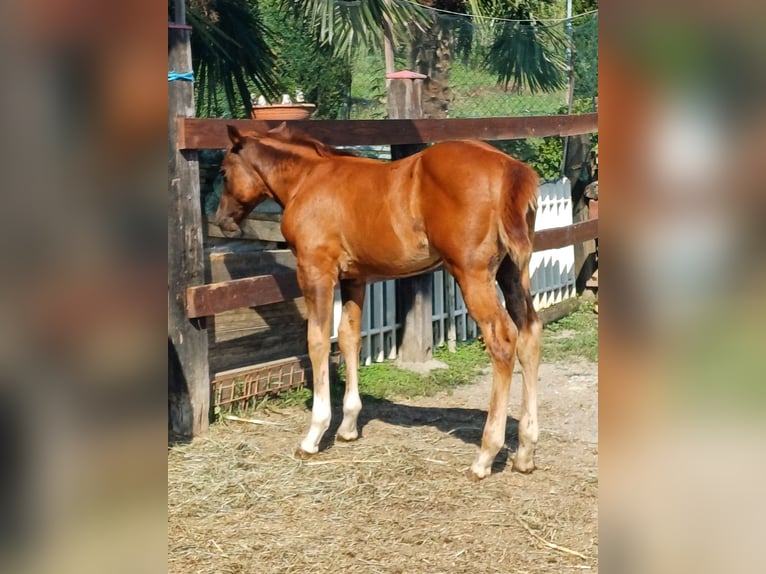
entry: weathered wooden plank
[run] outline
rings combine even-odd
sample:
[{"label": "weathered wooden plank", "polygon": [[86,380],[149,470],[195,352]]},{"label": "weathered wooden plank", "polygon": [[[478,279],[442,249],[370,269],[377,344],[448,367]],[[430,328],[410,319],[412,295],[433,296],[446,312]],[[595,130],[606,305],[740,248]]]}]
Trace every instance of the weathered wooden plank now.
[{"label": "weathered wooden plank", "polygon": [[[297,298],[302,295],[294,272],[286,271],[268,275],[219,282],[187,289],[187,317],[194,318],[207,316],[238,308],[259,306]],[[548,229],[536,232],[534,250],[539,251],[563,247],[598,237],[598,218],[567,226]]]},{"label": "weathered wooden plank", "polygon": [[534,241],[534,251],[543,251],[549,249],[554,249],[580,243],[598,237],[598,219],[592,219],[590,220],[566,226],[536,231]]},{"label": "weathered wooden plank", "polygon": [[[271,242],[285,242],[284,236],[282,235],[280,222],[261,218],[246,218],[242,223],[241,228],[243,233],[241,239],[255,240]],[[207,228],[207,235],[210,237],[224,238],[226,237],[218,226],[212,223],[208,223]]]},{"label": "weathered wooden plank", "polygon": [[193,318],[208,316],[228,310],[244,307],[248,307],[271,304],[299,297],[302,295],[295,272],[284,272],[217,283],[187,289],[186,309],[188,317]]},{"label": "weathered wooden plank", "polygon": [[[300,297],[288,301],[254,307],[243,307],[223,312],[207,318],[209,349],[208,354],[211,373],[273,360],[281,357],[304,353],[306,348],[306,310],[304,298]],[[228,240],[216,240],[216,244],[206,247],[206,263],[208,267],[208,284],[295,270],[296,264],[295,255],[288,249],[264,250],[250,241]]]},{"label": "weathered wooden plank", "polygon": [[288,249],[270,249],[266,250],[258,247],[252,242],[235,240],[220,240],[221,244],[206,248],[206,262],[209,272],[206,283],[213,283],[296,270],[296,259],[293,253]]},{"label": "weathered wooden plank", "polygon": [[[387,145],[424,143],[458,139],[504,140],[534,137],[574,135],[598,131],[598,113],[585,114],[518,117],[439,119],[338,120],[313,120],[287,121],[290,125],[313,136],[330,145]],[[177,143],[179,149],[223,149],[229,146],[226,125],[232,124],[245,131],[250,130],[264,131],[279,125],[281,121],[232,120],[192,118],[179,119]]]},{"label": "weathered wooden plank", "polygon": [[[535,251],[562,247],[573,244],[577,245],[583,242],[597,238],[597,224],[582,226],[579,222],[571,226],[549,229],[536,232],[535,239]],[[257,219],[248,219],[242,225],[243,235],[238,239],[247,240],[255,240],[275,242],[285,242],[279,223]],[[212,224],[208,224],[208,237],[225,238],[219,227]]]},{"label": "weathered wooden plank", "polygon": [[229,311],[208,318],[210,335],[209,360],[211,373],[277,359],[283,357],[307,352],[307,314],[305,300],[301,297],[284,302],[250,308],[242,308]]},{"label": "weathered wooden plank", "polygon": [[558,320],[575,312],[580,306],[580,299],[573,297],[554,304],[539,311],[538,314],[541,320],[544,325]]},{"label": "weathered wooden plank", "polygon": [[[168,374],[169,416],[171,429],[180,435],[196,436],[206,431],[209,422],[210,382],[208,368],[208,341],[203,322],[190,320],[186,313],[186,289],[204,283],[204,266],[200,186],[197,152],[192,150],[179,150],[176,145],[178,122],[177,117],[194,115],[193,84],[185,81],[172,81],[168,87],[168,348],[170,368]],[[180,29],[169,29],[168,70],[181,73],[191,70],[190,30]]]},{"label": "weathered wooden plank", "polygon": [[278,336],[284,339],[280,344],[287,344],[295,331],[279,334],[280,329],[291,329],[289,322],[293,320],[305,323],[301,329],[305,331],[306,311],[305,301],[303,296],[289,300],[260,306],[239,308],[217,314],[209,320],[208,331],[210,335],[209,339],[210,345],[228,344],[233,341],[254,335],[258,336],[265,335],[270,331],[276,332]]},{"label": "weathered wooden plank", "polygon": [[[556,248],[574,244],[574,245],[597,238],[597,217],[590,220],[576,223],[570,226],[561,227],[538,231],[535,236],[535,251]],[[243,234],[240,239],[245,239],[278,242],[286,242],[281,232],[281,224],[277,221],[259,218],[249,218],[242,224]],[[208,224],[208,236],[221,238],[225,237],[218,226]]]}]

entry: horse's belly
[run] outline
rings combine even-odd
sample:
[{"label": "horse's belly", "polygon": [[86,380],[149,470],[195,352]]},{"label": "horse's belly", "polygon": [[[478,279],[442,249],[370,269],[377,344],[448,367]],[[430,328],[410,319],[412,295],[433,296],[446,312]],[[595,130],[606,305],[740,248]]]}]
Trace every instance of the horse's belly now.
[{"label": "horse's belly", "polygon": [[441,259],[437,253],[428,250],[423,253],[396,254],[391,253],[373,257],[367,257],[351,256],[346,259],[345,264],[341,262],[341,278],[366,278],[372,280],[379,280],[391,278],[405,277],[415,275],[435,269],[441,264]]},{"label": "horse's belly", "polygon": [[440,262],[440,256],[431,245],[422,220],[397,217],[391,217],[375,221],[364,221],[365,225],[344,230],[342,243],[346,257],[345,265],[341,265],[341,277],[356,278],[372,277],[381,278],[405,277],[418,274],[438,266]]}]

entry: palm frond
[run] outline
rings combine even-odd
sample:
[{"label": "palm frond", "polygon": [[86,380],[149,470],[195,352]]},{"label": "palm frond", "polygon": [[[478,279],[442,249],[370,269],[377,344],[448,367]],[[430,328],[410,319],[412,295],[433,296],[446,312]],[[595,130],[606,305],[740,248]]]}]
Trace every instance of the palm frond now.
[{"label": "palm frond", "polygon": [[568,43],[566,36],[557,28],[545,26],[533,20],[528,22],[501,21],[496,28],[494,40],[488,51],[484,64],[489,71],[496,74],[499,81],[507,90],[510,84],[515,90],[526,87],[532,92],[550,92],[565,88],[567,81],[567,69],[566,50]]},{"label": "palm frond", "polygon": [[346,55],[357,49],[364,48],[381,48],[383,44],[383,25],[387,20],[395,38],[406,38],[408,31],[408,25],[425,29],[428,25],[427,11],[412,3],[397,2],[393,0],[307,0],[294,3],[294,10],[305,16],[309,29],[321,43],[332,45],[335,55]]},{"label": "palm frond", "polygon": [[262,23],[256,0],[210,0],[203,9],[194,3],[187,9],[187,19],[193,30],[191,37],[193,61],[196,80],[198,109],[210,111],[220,105],[218,94],[222,89],[225,102],[233,116],[247,115],[252,106],[250,88],[272,97],[277,95],[278,82],[274,72],[274,55],[267,42],[270,32]]}]

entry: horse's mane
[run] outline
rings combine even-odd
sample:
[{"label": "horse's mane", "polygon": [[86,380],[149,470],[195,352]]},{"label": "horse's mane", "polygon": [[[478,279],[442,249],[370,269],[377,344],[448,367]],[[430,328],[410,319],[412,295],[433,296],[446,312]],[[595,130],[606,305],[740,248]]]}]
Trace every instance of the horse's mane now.
[{"label": "horse's mane", "polygon": [[269,136],[284,142],[313,148],[322,157],[345,156],[352,156],[356,157],[357,155],[354,151],[335,148],[324,143],[301,131],[286,126],[275,130],[268,131]]}]

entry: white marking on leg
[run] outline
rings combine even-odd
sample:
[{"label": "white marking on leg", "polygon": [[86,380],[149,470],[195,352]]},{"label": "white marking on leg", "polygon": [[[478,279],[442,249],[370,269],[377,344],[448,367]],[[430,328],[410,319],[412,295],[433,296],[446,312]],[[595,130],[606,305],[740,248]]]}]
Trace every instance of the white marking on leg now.
[{"label": "white marking on leg", "polygon": [[338,332],[338,342],[346,363],[346,389],[343,402],[343,410],[344,416],[337,433],[340,440],[351,441],[358,439],[357,421],[362,405],[358,390],[359,351],[361,346],[360,323],[365,288],[363,284],[345,283],[341,289],[344,304]]},{"label": "white marking on leg", "polygon": [[521,364],[523,381],[521,415],[519,421],[518,434],[519,444],[514,463],[515,468],[524,472],[534,470],[534,456],[539,433],[537,415],[537,392],[540,339],[542,328],[538,321],[529,326],[527,333],[522,334],[519,347],[519,360]]},{"label": "white marking on leg", "polygon": [[341,440],[352,441],[358,439],[357,420],[362,407],[361,401],[358,390],[358,359],[359,345],[352,345],[350,350],[347,348],[345,353],[347,370],[346,377],[346,389],[343,402],[343,410],[344,416],[337,433]]},{"label": "white marking on leg", "polygon": [[344,397],[343,409],[344,417],[337,434],[344,440],[350,441],[358,438],[357,422],[358,416],[361,410],[362,406],[361,400],[355,384],[352,389],[350,384]]},{"label": "white marking on leg", "polygon": [[318,452],[319,444],[331,421],[331,412],[329,382],[330,329],[332,320],[332,307],[334,287],[337,278],[324,275],[322,271],[312,266],[304,266],[299,256],[297,275],[306,302],[308,314],[307,336],[308,342],[308,350],[313,372],[313,404],[311,425],[296,454],[300,456]]},{"label": "white marking on leg", "polygon": [[306,453],[313,454],[318,452],[319,443],[330,424],[331,418],[331,407],[328,393],[315,393],[313,398],[312,419],[308,433],[301,443],[301,447]]},{"label": "white marking on leg", "polygon": [[497,454],[504,443],[504,439],[507,414],[502,416],[494,417],[488,420],[483,435],[481,448],[475,460],[471,465],[471,469],[477,477],[482,478],[491,475],[491,466]]},{"label": "white marking on leg", "polygon": [[510,379],[502,374],[503,373],[495,366],[493,378],[493,386],[488,415],[485,425],[480,450],[475,460],[471,466],[471,470],[477,478],[484,478],[490,475],[493,461],[505,442],[505,435],[507,419],[508,397],[510,386]]}]

